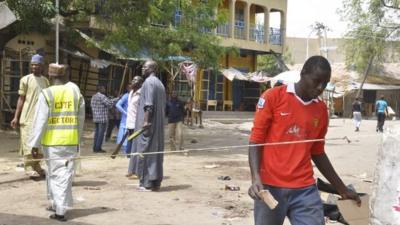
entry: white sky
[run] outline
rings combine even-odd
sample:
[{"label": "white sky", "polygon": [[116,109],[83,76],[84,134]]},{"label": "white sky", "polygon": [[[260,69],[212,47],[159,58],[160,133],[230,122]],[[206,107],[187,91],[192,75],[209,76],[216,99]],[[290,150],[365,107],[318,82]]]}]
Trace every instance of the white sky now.
[{"label": "white sky", "polygon": [[[287,23],[287,37],[307,37],[311,31],[310,25],[314,24],[317,21],[323,23],[332,30],[328,33],[328,37],[341,37],[345,33],[346,27],[346,23],[342,22],[340,16],[337,12],[337,9],[342,7],[342,0],[288,0]],[[273,22],[271,17],[271,26],[273,26]]]}]

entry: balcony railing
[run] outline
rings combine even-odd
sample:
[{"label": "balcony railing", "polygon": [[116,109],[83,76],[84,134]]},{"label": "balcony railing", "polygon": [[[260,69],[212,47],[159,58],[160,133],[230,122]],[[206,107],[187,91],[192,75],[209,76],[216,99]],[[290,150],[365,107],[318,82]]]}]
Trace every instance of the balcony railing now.
[{"label": "balcony railing", "polygon": [[175,11],[174,20],[174,25],[175,27],[179,25],[181,22],[183,15],[182,16],[182,12],[181,10],[177,10]]},{"label": "balcony railing", "polygon": [[264,26],[262,25],[252,25],[250,28],[250,32],[249,37],[251,41],[254,41],[261,44],[265,43],[264,36],[265,38],[264,30]]},{"label": "balcony railing", "polygon": [[222,24],[217,27],[217,35],[224,37],[229,37],[230,33],[230,24],[226,23],[227,24]]},{"label": "balcony railing", "polygon": [[245,39],[245,22],[241,20],[235,20],[235,26],[234,33],[234,37],[238,39]]},{"label": "balcony railing", "polygon": [[200,28],[200,30],[201,33],[206,33],[211,34],[212,33],[212,29],[211,28],[207,28],[204,27]]},{"label": "balcony railing", "polygon": [[282,45],[282,30],[277,28],[270,28],[269,40],[270,44],[275,45]]}]

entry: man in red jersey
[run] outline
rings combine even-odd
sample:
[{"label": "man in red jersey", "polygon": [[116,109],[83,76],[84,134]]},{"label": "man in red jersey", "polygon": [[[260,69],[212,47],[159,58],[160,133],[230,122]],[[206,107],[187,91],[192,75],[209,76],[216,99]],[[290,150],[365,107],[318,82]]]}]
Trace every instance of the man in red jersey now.
[{"label": "man in red jersey", "polygon": [[[287,215],[292,225],[324,225],[323,206],[313,176],[312,160],[320,171],[337,190],[343,199],[353,199],[360,205],[361,201],[357,194],[348,190],[333,168],[324,150],[324,141],[293,144],[257,146],[249,146],[249,161],[252,179],[252,184],[249,190],[249,195],[255,200],[254,215],[256,225],[282,225]],[[330,79],[331,69],[329,62],[323,56],[313,56],[306,61],[301,72],[301,78],[298,83],[285,85],[271,89],[263,93],[258,102],[250,139],[250,145],[276,142],[297,141],[312,139],[324,139],[327,131],[328,123],[328,117],[326,105],[319,98]],[[269,191],[278,202],[278,206],[274,209],[270,209],[260,198],[260,191],[265,189]]]}]

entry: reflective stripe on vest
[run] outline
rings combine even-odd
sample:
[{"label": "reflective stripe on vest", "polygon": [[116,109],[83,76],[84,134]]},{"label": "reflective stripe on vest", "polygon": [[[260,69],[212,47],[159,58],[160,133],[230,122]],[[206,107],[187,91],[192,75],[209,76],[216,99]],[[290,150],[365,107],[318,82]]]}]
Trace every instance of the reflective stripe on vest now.
[{"label": "reflective stripe on vest", "polygon": [[78,131],[79,118],[78,115],[79,109],[80,95],[75,91],[71,88],[64,85],[59,85],[55,86],[52,86],[43,90],[42,92],[44,96],[49,107],[49,114],[47,127],[46,131],[43,136],[41,141],[42,145],[47,146],[60,146],[77,145],[79,144]]}]

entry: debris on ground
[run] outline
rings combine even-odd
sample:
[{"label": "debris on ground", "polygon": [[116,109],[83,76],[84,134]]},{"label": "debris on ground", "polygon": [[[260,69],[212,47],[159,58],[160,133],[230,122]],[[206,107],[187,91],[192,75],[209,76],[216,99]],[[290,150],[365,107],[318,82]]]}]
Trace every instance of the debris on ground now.
[{"label": "debris on ground", "polygon": [[240,187],[236,185],[225,185],[225,190],[234,191],[240,191]]},{"label": "debris on ground", "polygon": [[222,180],[226,181],[227,180],[231,180],[231,177],[229,176],[220,176],[219,175],[218,180]]}]

